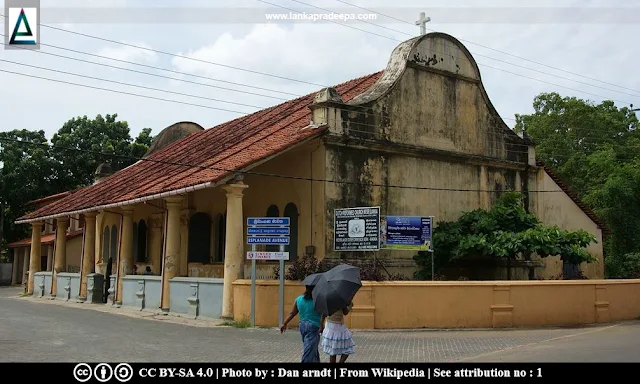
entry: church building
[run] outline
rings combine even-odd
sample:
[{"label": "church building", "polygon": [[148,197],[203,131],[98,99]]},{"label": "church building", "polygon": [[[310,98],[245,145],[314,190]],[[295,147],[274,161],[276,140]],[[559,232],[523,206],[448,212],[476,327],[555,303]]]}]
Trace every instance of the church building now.
[{"label": "church building", "polygon": [[[95,275],[106,275],[110,257],[112,265],[112,292],[116,303],[135,299],[134,292],[156,285],[155,306],[167,311],[174,308],[174,298],[184,294],[171,284],[220,278],[220,316],[233,316],[233,281],[251,276],[245,253],[251,249],[245,238],[247,217],[289,217],[291,225],[290,262],[304,255],[349,259],[355,255],[333,251],[333,213],[336,208],[379,206],[382,215],[434,216],[435,221],[454,221],[465,211],[491,207],[500,190],[528,191],[527,206],[542,222],[569,230],[585,229],[599,240],[587,249],[599,261],[581,267],[588,278],[604,278],[602,238],[606,228],[544,163],[536,161],[534,143],[514,133],[499,116],[484,88],[478,66],[468,50],[454,37],[437,32],[406,40],[395,48],[385,70],[358,78],[207,129],[189,122],[177,123],[161,132],[145,158],[82,189],[76,190],[27,214],[17,222],[32,225],[28,291],[34,293],[34,274],[42,270],[43,224],[55,222],[59,233],[75,233],[79,228],[68,229],[69,221],[83,223],[81,255],[70,255],[69,236],[57,235],[52,273],[78,279],[77,298],[86,300]],[[379,251],[376,257],[386,260],[394,270],[409,275],[415,270],[412,251]],[[562,263],[557,256],[542,261],[537,276],[545,278],[562,272]],[[257,279],[272,279],[277,261],[258,261]],[[142,282],[129,290],[125,282],[133,273],[134,264]],[[73,260],[78,271],[70,269],[70,264],[59,259]]]}]

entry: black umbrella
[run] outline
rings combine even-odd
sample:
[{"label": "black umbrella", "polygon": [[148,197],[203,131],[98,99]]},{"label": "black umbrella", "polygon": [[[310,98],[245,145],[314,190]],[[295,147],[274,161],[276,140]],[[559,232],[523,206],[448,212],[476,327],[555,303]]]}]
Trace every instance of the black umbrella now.
[{"label": "black umbrella", "polygon": [[317,273],[309,275],[301,282],[302,285],[309,286],[315,286],[321,277],[321,273]]},{"label": "black umbrella", "polygon": [[362,285],[360,278],[360,268],[345,264],[341,264],[324,273],[322,273],[315,286],[312,293],[315,311],[329,316],[335,312],[346,307],[352,302],[353,298]]}]

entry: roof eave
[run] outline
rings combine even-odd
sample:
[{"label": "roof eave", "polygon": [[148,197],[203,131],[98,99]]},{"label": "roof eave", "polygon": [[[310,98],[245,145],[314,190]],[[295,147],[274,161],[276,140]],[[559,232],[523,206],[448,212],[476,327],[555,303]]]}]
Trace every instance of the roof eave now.
[{"label": "roof eave", "polygon": [[64,212],[37,217],[20,220],[16,220],[14,224],[25,224],[52,219],[60,217],[86,213],[94,211],[107,209],[136,204],[143,203],[154,200],[196,191],[202,189],[213,188],[226,183],[234,178],[236,174],[240,174],[245,173],[258,166],[280,155],[303,145],[317,138],[326,132],[326,124],[312,128],[318,132],[305,138],[283,150],[252,163],[239,170],[229,171],[227,176],[225,176],[216,181],[212,181],[191,186],[178,189],[119,202],[84,208],[77,210]]}]

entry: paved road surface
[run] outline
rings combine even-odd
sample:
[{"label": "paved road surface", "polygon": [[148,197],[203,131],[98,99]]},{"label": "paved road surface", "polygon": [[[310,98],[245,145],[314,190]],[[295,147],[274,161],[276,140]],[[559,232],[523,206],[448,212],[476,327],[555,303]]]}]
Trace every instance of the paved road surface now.
[{"label": "paved road surface", "polygon": [[[193,326],[166,321],[156,321],[135,317],[48,303],[35,299],[16,298],[17,288],[0,288],[0,361],[33,361],[88,362],[117,361],[140,362],[158,361],[163,362],[298,362],[301,350],[301,340],[296,330],[290,330],[281,335],[276,329],[239,329],[231,327]],[[529,361],[583,362],[615,361],[620,362],[640,362],[640,321],[620,324],[594,327],[526,330],[434,331],[356,331],[353,336],[357,344],[357,353],[349,361],[392,362],[502,361],[514,362]]]}]

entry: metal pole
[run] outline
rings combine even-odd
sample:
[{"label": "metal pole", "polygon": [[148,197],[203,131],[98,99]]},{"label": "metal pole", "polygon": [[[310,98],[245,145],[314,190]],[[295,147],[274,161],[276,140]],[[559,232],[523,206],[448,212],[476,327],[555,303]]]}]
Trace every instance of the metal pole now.
[{"label": "metal pole", "polygon": [[[251,326],[255,328],[255,307],[256,285],[256,261],[254,257],[251,261]],[[256,253],[256,245],[252,243],[251,251]]]},{"label": "metal pole", "polygon": [[[279,324],[282,325],[284,321],[284,291],[285,269],[285,265],[284,260],[281,259],[279,262],[280,267],[279,280]],[[280,252],[284,252],[285,248],[284,245],[280,245]]]},{"label": "metal pole", "polygon": [[433,247],[433,227],[434,217],[430,216],[430,243],[429,242],[430,246],[431,257],[432,275],[432,281],[434,281],[435,271],[434,261],[435,257],[435,253]]},{"label": "metal pole", "polygon": [[434,281],[434,254],[435,253],[431,252],[431,259],[432,275],[431,273],[432,277],[432,281]]}]

